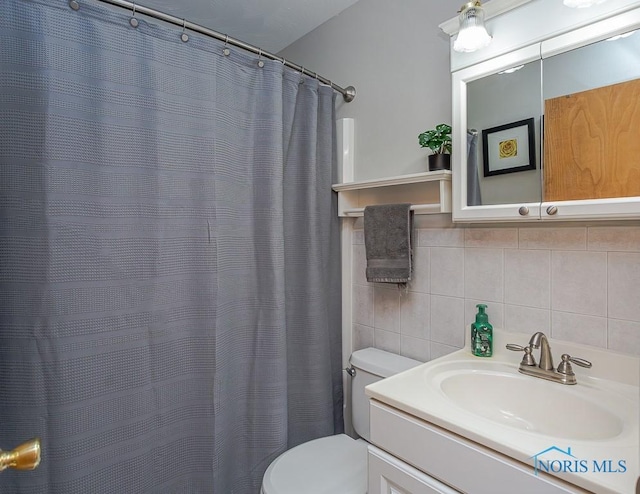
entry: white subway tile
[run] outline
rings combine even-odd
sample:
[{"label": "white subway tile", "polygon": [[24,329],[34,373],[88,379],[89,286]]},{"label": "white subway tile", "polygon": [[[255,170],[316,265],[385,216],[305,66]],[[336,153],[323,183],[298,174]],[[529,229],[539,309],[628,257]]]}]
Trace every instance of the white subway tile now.
[{"label": "white subway tile", "polygon": [[[543,332],[549,336],[551,328],[551,317],[549,309],[541,309],[505,304],[504,308],[505,312],[505,329],[509,331],[532,334],[539,331]],[[522,344],[527,344],[524,341]]]},{"label": "white subway tile", "polygon": [[398,333],[391,332],[379,329],[375,329],[374,334],[375,348],[397,354],[401,354],[401,335]]},{"label": "white subway tile", "polygon": [[462,346],[458,346],[460,347],[442,344],[432,341],[430,344],[430,354],[431,360],[447,355],[456,351],[464,347]]},{"label": "white subway tile", "polygon": [[430,289],[430,249],[425,247],[419,247],[414,249],[413,258],[413,268],[412,279],[409,283],[409,290],[424,293],[429,293]]},{"label": "white subway tile", "polygon": [[504,251],[505,257],[505,284],[504,301],[508,304],[550,309],[551,280],[550,269],[551,255],[549,250],[522,250],[508,249]]},{"label": "white subway tile", "polygon": [[503,249],[466,248],[465,251],[465,258],[464,262],[465,272],[465,297],[468,298],[488,300],[494,302],[502,302],[504,297],[504,272]]},{"label": "white subway tile", "polygon": [[431,287],[430,289],[432,294],[460,297],[464,297],[464,260],[465,250],[462,248],[445,248],[435,247],[431,248],[430,259]]},{"label": "white subway tile", "polygon": [[540,228],[523,228],[519,228],[519,248],[524,249],[541,249],[564,250],[586,250],[586,239],[587,235],[586,231],[586,227]]},{"label": "white subway tile", "polygon": [[552,321],[551,338],[604,348],[607,348],[607,318],[594,316],[555,311],[552,311]]},{"label": "white subway tile", "polygon": [[365,286],[353,285],[353,322],[367,326],[373,327],[374,319],[374,288],[370,286]]},{"label": "white subway tile", "polygon": [[465,247],[494,248],[518,248],[518,228],[467,228],[465,232]]},{"label": "white subway tile", "polygon": [[430,341],[428,340],[401,335],[401,355],[423,362],[427,362],[431,359],[430,346]]},{"label": "white subway tile", "polygon": [[357,324],[353,324],[353,335],[352,339],[353,347],[353,351],[371,347],[375,346],[374,345],[374,330],[373,328]]},{"label": "white subway tile", "polygon": [[416,338],[429,339],[430,335],[430,295],[414,292],[409,292],[405,294],[401,292],[400,299],[400,331],[402,335],[410,336]]},{"label": "white subway tile", "polygon": [[392,283],[391,288],[376,286],[374,290],[374,322],[373,326],[377,329],[381,329],[398,333],[400,332],[400,291],[396,285]]},{"label": "white subway tile", "polygon": [[464,346],[465,338],[465,330],[466,326],[464,318],[464,298],[459,298],[447,297],[431,295],[431,340],[440,343],[460,348]]},{"label": "white subway tile", "polygon": [[588,249],[599,251],[621,251],[640,252],[640,227],[625,226],[623,227],[588,227]]},{"label": "white subway tile", "polygon": [[418,246],[427,247],[464,247],[465,228],[429,228],[418,230]]},{"label": "white subway tile", "polygon": [[640,322],[640,253],[633,253],[611,252],[608,255],[608,317],[616,319],[621,319]]},{"label": "white subway tile", "polygon": [[551,262],[551,306],[553,310],[589,315],[602,316],[607,316],[607,253],[579,251],[553,251]]},{"label": "white subway tile", "polygon": [[640,322],[608,319],[608,348],[612,350],[640,357]]}]

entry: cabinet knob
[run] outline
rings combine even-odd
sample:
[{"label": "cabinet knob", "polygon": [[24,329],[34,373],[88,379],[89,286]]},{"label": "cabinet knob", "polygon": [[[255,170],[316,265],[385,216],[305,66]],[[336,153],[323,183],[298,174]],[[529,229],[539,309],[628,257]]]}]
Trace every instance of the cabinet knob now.
[{"label": "cabinet knob", "polygon": [[548,215],[554,215],[556,214],[558,210],[556,206],[552,205],[547,207],[546,211]]},{"label": "cabinet knob", "polygon": [[529,214],[529,208],[525,206],[521,206],[518,211],[521,216],[525,216]]}]

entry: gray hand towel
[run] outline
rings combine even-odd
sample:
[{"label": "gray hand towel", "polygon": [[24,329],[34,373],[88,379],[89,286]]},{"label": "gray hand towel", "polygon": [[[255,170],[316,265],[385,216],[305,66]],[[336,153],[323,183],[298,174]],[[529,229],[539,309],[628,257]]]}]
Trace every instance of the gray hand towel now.
[{"label": "gray hand towel", "polygon": [[411,280],[412,264],[411,256],[412,252],[411,239],[412,219],[411,204],[387,204],[389,205],[367,206],[364,210],[364,233],[366,256],[367,261],[366,274],[367,281],[372,282],[405,283]]}]

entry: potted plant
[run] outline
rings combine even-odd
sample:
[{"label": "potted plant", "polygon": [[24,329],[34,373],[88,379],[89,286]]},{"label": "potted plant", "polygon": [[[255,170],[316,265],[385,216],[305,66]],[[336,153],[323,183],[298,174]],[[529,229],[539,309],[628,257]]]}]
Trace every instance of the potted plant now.
[{"label": "potted plant", "polygon": [[424,148],[429,148],[434,152],[428,157],[429,163],[429,171],[440,170],[449,170],[451,167],[450,163],[451,143],[451,135],[452,129],[450,125],[444,124],[438,124],[433,130],[429,130],[419,134],[418,138],[420,146]]}]

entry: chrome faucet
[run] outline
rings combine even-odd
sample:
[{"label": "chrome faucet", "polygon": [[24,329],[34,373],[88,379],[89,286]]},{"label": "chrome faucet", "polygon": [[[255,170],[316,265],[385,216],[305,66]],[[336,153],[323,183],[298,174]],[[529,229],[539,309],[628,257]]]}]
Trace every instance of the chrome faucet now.
[{"label": "chrome faucet", "polygon": [[540,348],[540,359],[539,368],[548,371],[553,371],[554,369],[553,360],[549,343],[545,334],[541,332],[537,332],[530,337],[529,345],[531,348],[536,349]]},{"label": "chrome faucet", "polygon": [[[514,344],[507,344],[506,348],[513,351],[524,351],[524,356],[519,366],[519,372],[528,375],[541,378],[555,382],[572,385],[577,383],[576,377],[572,369],[571,363],[587,368],[593,367],[590,361],[572,357],[567,354],[562,354],[562,361],[558,366],[557,370],[554,368],[550,345],[545,334],[541,332],[537,332],[532,335],[528,345],[524,347]],[[540,365],[536,364],[532,351],[539,348],[540,350]]]}]

